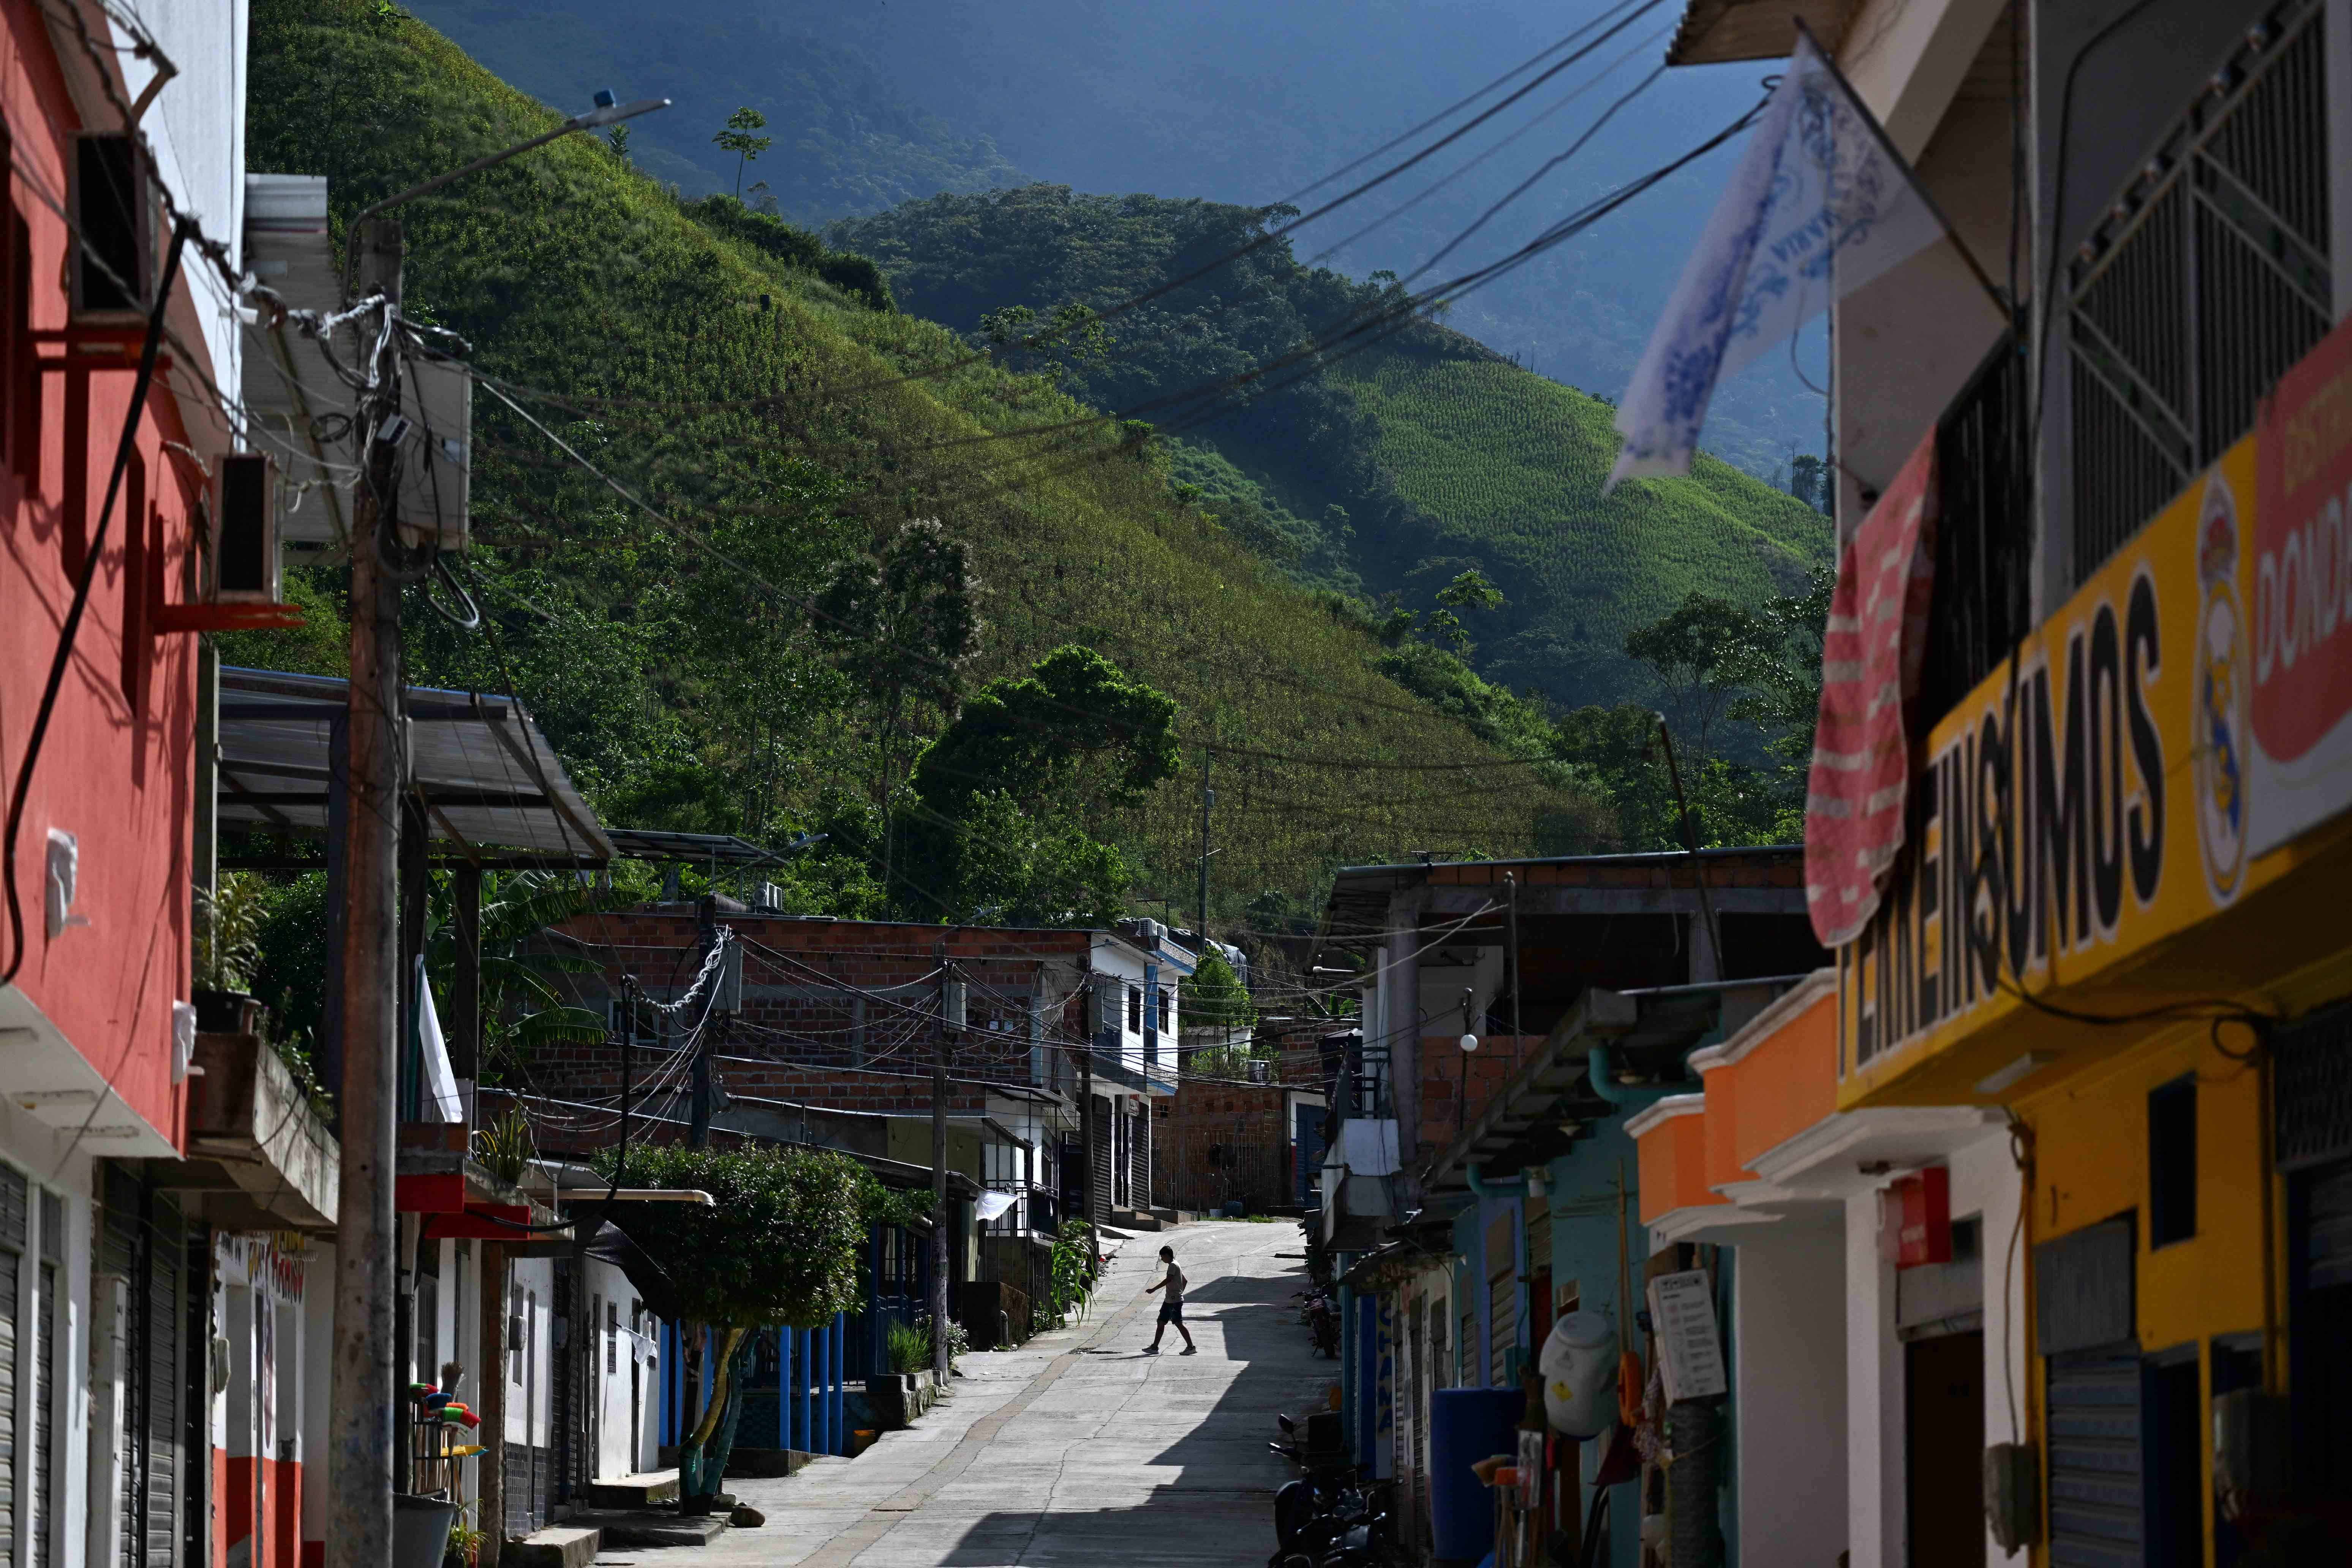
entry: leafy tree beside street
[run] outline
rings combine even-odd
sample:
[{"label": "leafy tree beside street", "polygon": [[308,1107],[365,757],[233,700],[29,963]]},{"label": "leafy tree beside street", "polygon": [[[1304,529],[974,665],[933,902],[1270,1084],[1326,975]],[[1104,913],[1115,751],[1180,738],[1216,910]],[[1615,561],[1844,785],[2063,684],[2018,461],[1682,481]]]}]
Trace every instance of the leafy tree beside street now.
[{"label": "leafy tree beside street", "polygon": [[[630,1236],[670,1278],[684,1319],[712,1331],[715,1373],[707,1401],[679,1450],[680,1493],[690,1502],[717,1494],[734,1440],[752,1332],[779,1327],[814,1328],[862,1305],[867,1228],[896,1217],[892,1197],[857,1161],[831,1151],[758,1145],[737,1151],[657,1146],[627,1149],[620,1179],[629,1185],[707,1192],[710,1204],[663,1204],[656,1222],[629,1226]],[[614,1155],[605,1154],[604,1169],[614,1174]]]}]

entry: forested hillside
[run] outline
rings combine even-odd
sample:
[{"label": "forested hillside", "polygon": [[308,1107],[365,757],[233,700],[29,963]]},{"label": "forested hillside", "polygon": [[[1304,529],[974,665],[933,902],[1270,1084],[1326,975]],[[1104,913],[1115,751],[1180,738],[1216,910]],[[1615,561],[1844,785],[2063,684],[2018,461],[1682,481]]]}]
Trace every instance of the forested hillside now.
[{"label": "forested hillside", "polygon": [[[1534,689],[1561,706],[1646,698],[1650,679],[1625,653],[1625,633],[1664,616],[1693,591],[1750,605],[1799,589],[1828,550],[1828,525],[1811,508],[1714,459],[1702,457],[1691,479],[1639,482],[1600,493],[1617,446],[1606,404],[1516,366],[1459,333],[1421,321],[1338,342],[1329,353],[1262,378],[1255,373],[1339,327],[1380,320],[1394,300],[1385,279],[1361,282],[1297,261],[1286,238],[1269,238],[1267,212],[1199,200],[1092,196],[1037,184],[1008,191],[935,197],[831,226],[832,240],[874,258],[906,309],[954,326],[1008,363],[1052,375],[1087,401],[1144,418],[1216,456],[1179,459],[1208,505],[1307,583],[1387,595],[1423,611],[1466,569],[1504,587],[1507,604],[1472,618],[1473,663],[1510,689]],[[1056,313],[1075,305],[1111,315],[1055,328]],[[1241,260],[1192,278],[1213,259],[1247,249]]]},{"label": "forested hillside", "polygon": [[[869,267],[723,198],[683,204],[602,141],[576,136],[405,206],[407,312],[465,336],[477,369],[579,454],[575,461],[484,389],[475,398],[474,549],[461,576],[482,608],[482,628],[465,632],[411,593],[411,679],[520,693],[612,820],[782,836],[812,827],[834,836],[792,874],[800,905],[853,913],[890,905],[930,916],[1098,914],[1105,900],[1189,889],[1198,843],[1201,747],[1215,745],[1218,904],[1309,896],[1331,864],[1426,849],[1508,852],[1605,845],[1613,823],[1563,767],[1528,765],[1549,741],[1541,725],[1434,648],[1372,636],[1358,609],[1295,586],[1193,500],[1160,440],[1097,421],[1043,374],[978,360],[956,333],[888,307]],[[388,192],[541,129],[550,117],[418,21],[372,0],[257,0],[253,12],[252,167],[328,174],[337,222]],[[333,664],[337,576],[319,570],[300,586],[318,624],[306,635],[236,638],[232,658]],[[885,797],[942,854],[899,853],[883,890]],[[894,574],[909,562],[930,598],[904,615]],[[969,611],[966,641],[932,611],[950,597]],[[999,437],[1038,422],[1069,426],[1049,443]],[[658,519],[622,500],[588,464],[651,502]],[[914,763],[931,735],[948,739],[926,774]]]}]

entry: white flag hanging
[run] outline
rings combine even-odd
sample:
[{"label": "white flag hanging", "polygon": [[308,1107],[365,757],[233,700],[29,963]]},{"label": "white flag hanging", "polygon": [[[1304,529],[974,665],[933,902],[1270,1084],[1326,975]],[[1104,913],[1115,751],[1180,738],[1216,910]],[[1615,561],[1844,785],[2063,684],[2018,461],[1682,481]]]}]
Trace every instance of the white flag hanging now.
[{"label": "white flag hanging", "polygon": [[1807,36],[1801,34],[1795,52],[1673,294],[1621,404],[1615,425],[1625,441],[1609,479],[1686,473],[1717,382],[1784,339],[1832,301],[1888,271],[1942,237],[1944,226],[1874,122]]}]

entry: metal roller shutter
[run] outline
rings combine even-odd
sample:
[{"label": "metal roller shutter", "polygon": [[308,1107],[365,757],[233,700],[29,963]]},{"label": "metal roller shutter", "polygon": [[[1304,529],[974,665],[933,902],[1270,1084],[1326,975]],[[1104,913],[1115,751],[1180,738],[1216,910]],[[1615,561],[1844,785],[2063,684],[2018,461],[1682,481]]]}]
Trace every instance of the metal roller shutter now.
[{"label": "metal roller shutter", "polygon": [[20,1482],[23,1448],[16,1422],[19,1366],[19,1291],[23,1270],[23,1251],[28,1238],[27,1185],[22,1174],[0,1167],[0,1561],[13,1561],[24,1494]]},{"label": "metal roller shutter", "polygon": [[119,1568],[141,1568],[139,1532],[133,1521],[140,1518],[145,1447],[143,1427],[138,1417],[140,1380],[134,1359],[141,1288],[137,1266],[140,1252],[137,1208],[140,1195],[137,1183],[118,1167],[108,1165],[101,1186],[103,1207],[97,1236],[97,1272],[125,1279],[127,1307],[121,1322],[102,1326],[113,1337],[112,1362],[123,1373],[122,1447],[117,1457],[117,1517],[120,1541]]},{"label": "metal roller shutter", "polygon": [[2142,1372],[2138,1356],[2128,1352],[2088,1352],[2051,1357],[2048,1363],[2050,1562],[2057,1568],[2134,1568],[2146,1561],[2141,1401]]},{"label": "metal roller shutter", "polygon": [[2315,1177],[2309,1187],[2305,1220],[2306,1230],[2303,1246],[2306,1289],[2316,1290],[2352,1283],[2352,1163]]},{"label": "metal roller shutter", "polygon": [[34,1402],[34,1436],[30,1489],[35,1510],[29,1543],[30,1568],[50,1568],[53,1541],[58,1532],[58,1489],[59,1468],[56,1463],[54,1406],[62,1381],[57,1305],[62,1277],[66,1225],[63,1201],[53,1192],[40,1193],[38,1295],[35,1310],[35,1345],[33,1362],[37,1382]]},{"label": "metal roller shutter", "polygon": [[176,1205],[152,1192],[121,1167],[108,1165],[103,1184],[104,1209],[99,1229],[98,1272],[121,1275],[127,1281],[125,1339],[117,1346],[124,1378],[123,1440],[120,1461],[121,1568],[175,1568],[181,1555],[180,1501],[181,1481],[185,1228]]},{"label": "metal roller shutter", "polygon": [[150,1192],[144,1251],[145,1277],[142,1366],[148,1385],[142,1391],[147,1469],[142,1523],[144,1568],[173,1568],[179,1557],[181,1536],[178,1506],[183,1481],[181,1454],[181,1413],[184,1383],[181,1356],[185,1307],[183,1291],[185,1244],[184,1228],[176,1204]]}]

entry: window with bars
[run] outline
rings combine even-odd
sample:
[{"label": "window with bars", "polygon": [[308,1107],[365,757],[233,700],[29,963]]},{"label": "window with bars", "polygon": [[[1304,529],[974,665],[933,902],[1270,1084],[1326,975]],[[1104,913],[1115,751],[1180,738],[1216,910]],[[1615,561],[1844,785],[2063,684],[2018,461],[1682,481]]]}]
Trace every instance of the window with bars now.
[{"label": "window with bars", "polygon": [[2072,421],[2071,570],[2079,584],[2252,426],[2261,397],[2326,334],[2332,319],[2326,104],[2319,0],[2292,0],[2244,37],[2069,263],[2064,279]]}]

